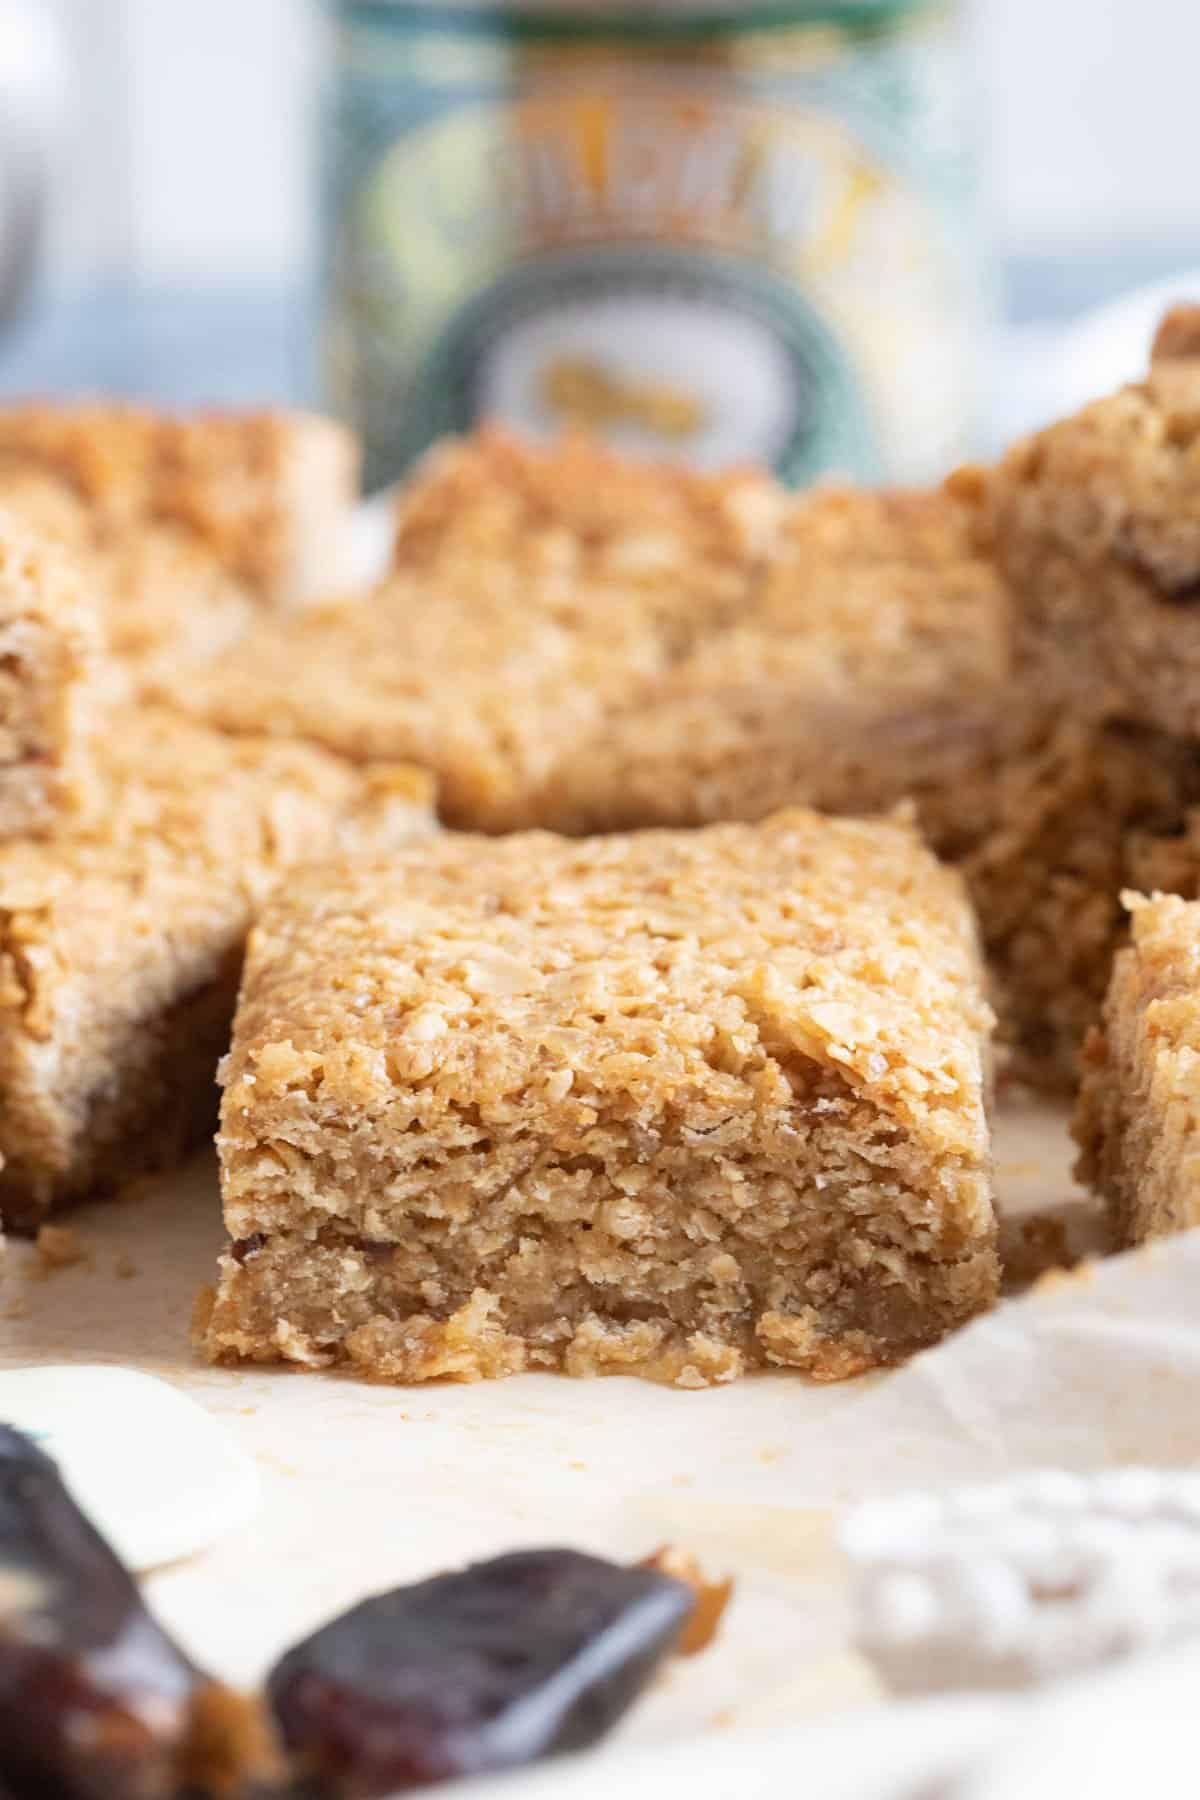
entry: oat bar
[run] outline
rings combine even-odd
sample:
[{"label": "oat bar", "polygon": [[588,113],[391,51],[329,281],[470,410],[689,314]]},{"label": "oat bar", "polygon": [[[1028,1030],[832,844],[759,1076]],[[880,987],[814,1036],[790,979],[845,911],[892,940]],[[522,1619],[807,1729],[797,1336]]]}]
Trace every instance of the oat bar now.
[{"label": "oat bar", "polygon": [[704,637],[656,678],[622,687],[593,730],[565,747],[531,806],[537,822],[569,833],[758,818],[789,803],[863,812],[939,782],[938,756],[949,755],[948,781],[963,739],[974,739],[1010,675],[1011,627],[1008,596],[990,564],[974,549],[971,511],[945,495],[874,494],[835,489],[804,497],[789,508],[759,582],[737,622]]},{"label": "oat bar", "polygon": [[718,625],[737,621],[748,605],[776,540],[788,501],[782,489],[761,470],[736,468],[717,475],[623,458],[585,437],[569,436],[550,448],[534,447],[493,426],[450,442],[433,451],[400,496],[395,549],[396,569],[457,594],[464,604],[490,595],[510,605],[515,617],[528,610],[602,639],[613,630],[655,628],[672,656]]},{"label": "oat bar", "polygon": [[1080,1175],[1106,1197],[1119,1244],[1130,1245],[1200,1225],[1200,1138],[1197,1134],[1200,1050],[1200,903],[1173,896],[1127,896],[1132,914],[1131,942],[1117,957],[1100,1025],[1089,1038],[1074,1130],[1082,1148]]},{"label": "oat bar", "polygon": [[1078,713],[1122,718],[1159,730],[1200,737],[1200,381],[1200,307],[1183,307],[1168,315],[1158,334],[1148,377],[1029,438],[1009,454],[991,480],[991,526],[999,562],[1016,596],[1034,681],[1052,682]]},{"label": "oat bar", "polygon": [[158,694],[173,705],[222,729],[305,739],[356,761],[408,759],[435,775],[442,818],[457,827],[498,833],[527,823],[554,760],[593,729],[606,703],[660,664],[657,637],[632,625],[606,638],[583,638],[558,619],[487,601],[460,603],[456,595],[414,577],[394,576],[372,595],[313,608],[288,620],[264,621],[211,665],[159,683]]},{"label": "oat bar", "polygon": [[64,553],[29,531],[18,518],[0,511],[0,841],[21,834],[41,834],[51,829],[60,812],[76,803],[98,682],[96,621],[81,577]]},{"label": "oat bar", "polygon": [[990,1303],[997,1284],[985,1101],[989,1025],[970,913],[960,885],[900,822],[832,821],[794,810],[760,824],[571,841],[544,834],[429,839],[366,871],[317,875],[281,889],[253,933],[232,1050],[226,1062],[219,1148],[229,1250],[199,1327],[209,1357],[344,1365],[373,1379],[483,1378],[531,1368],[634,1374],[695,1387],[775,1364],[833,1380],[904,1356]]},{"label": "oat bar", "polygon": [[71,406],[37,404],[0,407],[0,502],[45,533],[61,540],[84,562],[110,647],[136,685],[164,669],[211,656],[231,642],[263,607],[287,605],[340,584],[345,578],[358,470],[357,445],[342,428],[325,419],[286,413],[204,414],[174,417],[131,407],[96,403]]},{"label": "oat bar", "polygon": [[443,817],[461,828],[499,832],[538,823],[539,796],[554,764],[588,737],[606,713],[663,671],[718,622],[738,618],[750,603],[785,502],[768,478],[751,472],[712,477],[632,464],[579,440],[551,452],[527,448],[500,432],[488,429],[436,452],[402,500],[394,574],[372,595],[315,609],[299,620],[265,622],[204,671],[160,684],[171,702],[226,729],[297,735],[363,761],[382,756],[412,759],[436,773]]},{"label": "oat bar", "polygon": [[39,477],[83,506],[102,535],[160,522],[184,529],[238,579],[264,599],[286,603],[320,591],[341,579],[349,510],[357,495],[358,451],[353,437],[331,419],[287,412],[203,413],[176,416],[100,403],[74,406],[22,405],[0,408],[0,489]]},{"label": "oat bar", "polygon": [[227,738],[151,707],[109,715],[96,737],[92,771],[81,809],[42,841],[14,840],[0,850],[0,1221],[30,1230],[54,1205],[117,1185],[139,1171],[168,1164],[196,1139],[215,1112],[214,1069],[227,1040],[243,943],[253,913],[283,869],[308,859],[393,843],[428,821],[428,796],[419,775],[383,767],[364,774],[310,747]]},{"label": "oat bar", "polygon": [[[638,468],[576,443],[551,456],[487,432],[439,452],[402,505],[397,574],[364,602],[343,602],[291,623],[265,624],[199,675],[165,687],[173,702],[228,729],[299,734],[352,757],[405,756],[436,772],[446,819],[459,827],[494,831],[543,825],[575,832],[757,818],[794,801],[862,810],[897,798],[912,734],[918,779],[936,779],[936,737],[960,730],[940,717],[997,690],[1008,672],[1010,625],[1004,588],[971,544],[969,510],[949,498],[831,492],[789,503],[758,477],[707,478]],[[882,709],[882,755],[894,735],[901,760],[877,769],[862,757]],[[938,714],[927,728],[917,713],[927,705]]]},{"label": "oat bar", "polygon": [[971,782],[938,790],[920,809],[934,842],[958,861],[977,910],[1005,1042],[1016,1073],[1043,1089],[1072,1092],[1078,1084],[1080,1047],[1104,997],[1114,954],[1126,936],[1127,920],[1120,898],[1123,888],[1162,885],[1195,895],[1200,888],[1200,749],[1177,738],[1132,726],[1084,724],[1069,718],[1034,733],[1015,748],[1011,742]]}]

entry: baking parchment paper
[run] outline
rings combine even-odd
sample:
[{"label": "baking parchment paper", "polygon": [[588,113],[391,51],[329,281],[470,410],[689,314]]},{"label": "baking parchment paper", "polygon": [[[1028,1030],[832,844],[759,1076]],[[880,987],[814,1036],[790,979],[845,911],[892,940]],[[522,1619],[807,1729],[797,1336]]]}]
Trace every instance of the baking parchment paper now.
[{"label": "baking parchment paper", "polygon": [[[832,1745],[824,1776],[811,1751],[794,1790],[807,1798],[903,1794],[898,1749],[870,1774],[866,1729],[966,1747],[1004,1727],[1012,1702],[865,1711],[886,1698],[851,1645],[843,1569],[832,1540],[838,1509],[870,1495],[1042,1466],[1095,1467],[1131,1461],[1181,1465],[1200,1461],[1200,1235],[1091,1265],[1038,1286],[900,1371],[828,1388],[782,1373],[700,1393],[668,1390],[622,1378],[580,1383],[536,1375],[483,1386],[390,1389],[289,1370],[213,1371],[194,1362],[188,1346],[189,1313],[222,1239],[212,1162],[204,1157],[181,1177],[146,1184],[136,1196],[72,1215],[88,1262],[44,1276],[29,1245],[10,1245],[0,1295],[0,1365],[112,1361],[167,1378],[211,1410],[260,1467],[264,1499],[254,1519],[204,1552],[149,1576],[150,1600],[199,1660],[232,1681],[253,1683],[285,1644],[368,1592],[503,1549],[556,1542],[628,1557],[680,1540],[739,1584],[721,1639],[707,1654],[674,1666],[611,1742],[571,1771],[581,1797],[628,1753],[675,1746],[641,1765],[657,1795],[669,1794],[672,1763],[690,1796],[751,1795],[794,1752],[794,1740]],[[1052,1212],[1077,1246],[1092,1241],[1093,1207],[1073,1191],[1066,1123],[1056,1112],[1007,1101],[997,1120],[998,1183],[1009,1243],[1020,1246],[1023,1219]],[[845,1787],[849,1743],[875,1786]],[[636,1769],[621,1778],[622,1793],[641,1791]]]}]

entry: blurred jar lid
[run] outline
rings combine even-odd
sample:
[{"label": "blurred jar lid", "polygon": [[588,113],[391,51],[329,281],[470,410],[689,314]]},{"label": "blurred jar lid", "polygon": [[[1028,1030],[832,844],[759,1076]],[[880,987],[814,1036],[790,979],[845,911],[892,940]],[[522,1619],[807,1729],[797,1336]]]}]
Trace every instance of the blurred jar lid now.
[{"label": "blurred jar lid", "polygon": [[471,15],[506,13],[518,20],[556,21],[576,28],[593,19],[642,31],[658,23],[684,29],[693,20],[711,28],[741,31],[780,24],[865,22],[873,25],[931,7],[940,0],[760,0],[755,4],[739,4],[737,0],[642,0],[642,4],[631,4],[631,0],[461,0],[448,6],[439,0],[340,0],[340,11],[354,15],[428,13],[441,22],[456,23]]}]

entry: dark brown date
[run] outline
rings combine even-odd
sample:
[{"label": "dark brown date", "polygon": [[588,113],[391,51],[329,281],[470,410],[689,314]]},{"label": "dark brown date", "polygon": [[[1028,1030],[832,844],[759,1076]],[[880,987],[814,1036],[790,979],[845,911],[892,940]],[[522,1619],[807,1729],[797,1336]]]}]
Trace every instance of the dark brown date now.
[{"label": "dark brown date", "polygon": [[149,1615],[129,1574],[68,1493],[53,1462],[22,1434],[0,1424],[0,1787],[22,1800],[158,1800],[175,1792],[178,1750],[187,1733],[192,1697],[203,1678]]},{"label": "dark brown date", "polygon": [[368,1599],[287,1652],[269,1677],[268,1693],[285,1741],[305,1771],[338,1800],[369,1800],[459,1777],[501,1771],[596,1742],[616,1723],[679,1637],[695,1602],[687,1585],[650,1569],[625,1567],[575,1552],[556,1550],[512,1554]]}]

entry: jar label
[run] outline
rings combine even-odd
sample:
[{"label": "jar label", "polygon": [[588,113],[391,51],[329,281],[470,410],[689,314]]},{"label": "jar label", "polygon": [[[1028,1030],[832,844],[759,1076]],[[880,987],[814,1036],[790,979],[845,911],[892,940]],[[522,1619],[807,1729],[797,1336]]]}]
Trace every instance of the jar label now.
[{"label": "jar label", "polygon": [[965,451],[972,421],[971,345],[976,322],[977,270],[962,222],[970,186],[961,146],[961,74],[952,22],[940,7],[863,37],[824,26],[742,34],[638,55],[627,43],[526,45],[503,33],[383,31],[347,34],[325,344],[329,398],[365,433],[371,481],[394,478],[435,438],[495,416],[538,438],[583,425],[632,455],[679,456],[701,466],[763,461],[797,484],[830,469],[861,478],[926,479]]}]

